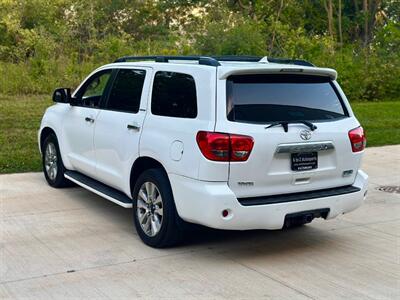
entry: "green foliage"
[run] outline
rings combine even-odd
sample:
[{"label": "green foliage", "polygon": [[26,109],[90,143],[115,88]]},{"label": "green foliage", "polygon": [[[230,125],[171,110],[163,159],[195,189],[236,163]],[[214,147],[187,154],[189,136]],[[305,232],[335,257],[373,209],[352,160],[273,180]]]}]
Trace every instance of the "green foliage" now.
[{"label": "green foliage", "polygon": [[249,21],[250,22],[245,22],[245,20],[239,20],[238,23],[230,28],[226,26],[227,30],[221,31],[221,25],[224,26],[219,22],[212,22],[208,24],[204,34],[198,35],[196,40],[195,47],[199,53],[207,55],[263,55],[265,52],[265,48],[264,37],[257,23]]},{"label": "green foliage", "polygon": [[[364,12],[362,0],[341,1],[340,22],[339,18],[338,1],[333,1],[333,29],[329,31],[325,4],[332,1],[273,0],[269,1],[247,0],[236,1],[168,0],[153,1],[103,0],[1,0],[0,5],[0,72],[0,93],[13,94],[50,93],[56,87],[62,86],[75,87],[95,67],[110,62],[123,55],[188,54],[219,55],[265,55],[269,56],[307,59],[319,66],[338,70],[340,83],[350,99],[373,100],[397,98],[400,93],[400,17],[400,5],[398,1],[386,0],[381,1],[370,0],[370,11]],[[365,17],[369,22],[369,29],[365,32]],[[342,29],[342,43],[339,36],[339,24]]]}]

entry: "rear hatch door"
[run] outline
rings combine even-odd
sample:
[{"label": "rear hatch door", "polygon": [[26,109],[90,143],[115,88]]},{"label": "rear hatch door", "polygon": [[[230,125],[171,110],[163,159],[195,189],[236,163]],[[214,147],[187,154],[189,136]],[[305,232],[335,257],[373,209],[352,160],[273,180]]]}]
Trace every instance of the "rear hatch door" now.
[{"label": "rear hatch door", "polygon": [[[232,75],[218,83],[218,117],[215,131],[251,136],[254,140],[254,145],[248,160],[244,162],[230,162],[229,177],[229,185],[238,198],[285,194],[350,185],[354,182],[356,172],[360,162],[359,155],[355,155],[352,151],[348,135],[349,130],[359,126],[357,120],[351,116],[334,81],[328,76],[285,74],[250,74],[246,75]],[[308,122],[312,123],[317,129],[312,128]]]}]

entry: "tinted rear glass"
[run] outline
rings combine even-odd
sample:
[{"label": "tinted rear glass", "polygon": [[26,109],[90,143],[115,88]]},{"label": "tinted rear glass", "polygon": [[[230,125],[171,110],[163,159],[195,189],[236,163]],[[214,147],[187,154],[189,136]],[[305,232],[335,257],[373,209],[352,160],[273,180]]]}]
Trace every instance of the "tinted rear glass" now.
[{"label": "tinted rear glass", "polygon": [[227,81],[227,115],[229,120],[241,122],[264,123],[279,121],[297,121],[301,120],[314,121],[320,121],[333,120],[345,117],[347,113],[340,98],[333,84],[329,78],[325,77],[298,75],[240,75],[230,76]]},{"label": "tinted rear glass", "polygon": [[153,87],[151,110],[154,115],[184,118],[196,118],[197,114],[197,102],[195,80],[191,75],[181,73],[160,71],[156,73],[154,80]]}]

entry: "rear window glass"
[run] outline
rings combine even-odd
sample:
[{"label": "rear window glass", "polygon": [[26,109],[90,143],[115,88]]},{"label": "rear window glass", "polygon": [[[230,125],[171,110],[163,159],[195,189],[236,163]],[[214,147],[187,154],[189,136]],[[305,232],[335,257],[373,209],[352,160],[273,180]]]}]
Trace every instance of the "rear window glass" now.
[{"label": "rear window glass", "polygon": [[347,112],[331,80],[327,77],[296,75],[275,75],[268,74],[264,75],[238,75],[230,76],[227,80],[227,114],[228,120],[242,122],[261,123],[265,123],[281,121],[323,121],[339,119],[347,116]]}]

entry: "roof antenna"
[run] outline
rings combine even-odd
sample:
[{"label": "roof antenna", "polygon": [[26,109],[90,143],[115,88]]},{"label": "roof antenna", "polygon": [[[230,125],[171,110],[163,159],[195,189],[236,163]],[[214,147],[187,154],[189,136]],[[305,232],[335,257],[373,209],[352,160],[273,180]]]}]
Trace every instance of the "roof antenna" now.
[{"label": "roof antenna", "polygon": [[263,58],[258,61],[261,63],[269,63],[268,58],[269,57],[265,56]]}]

